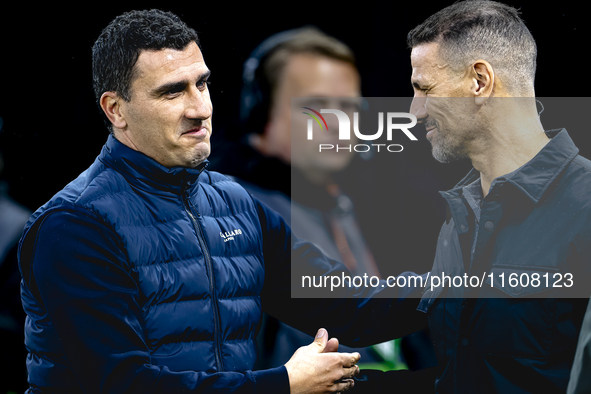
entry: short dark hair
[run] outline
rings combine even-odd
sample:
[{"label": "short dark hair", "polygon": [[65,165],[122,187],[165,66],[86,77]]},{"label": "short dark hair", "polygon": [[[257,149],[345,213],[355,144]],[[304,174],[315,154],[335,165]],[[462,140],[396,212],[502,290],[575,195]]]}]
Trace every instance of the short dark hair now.
[{"label": "short dark hair", "polygon": [[517,9],[495,1],[467,0],[454,3],[432,15],[408,33],[407,42],[410,49],[422,44],[436,42],[440,44],[439,55],[443,60],[448,62],[453,69],[458,70],[481,58],[489,62],[507,84],[507,89],[513,92],[530,92],[533,88],[535,76],[537,49],[533,37],[521,18]]},{"label": "short dark hair", "polygon": [[[104,92],[113,91],[127,101],[131,99],[131,85],[136,75],[134,67],[142,50],[158,50],[166,48],[184,50],[192,41],[199,45],[197,33],[173,13],[154,9],[150,10],[134,11],[127,12],[117,17],[101,32],[92,49],[92,60],[93,86],[96,99],[100,109],[100,98]],[[108,119],[101,110],[106,124],[111,130],[111,125]]]}]

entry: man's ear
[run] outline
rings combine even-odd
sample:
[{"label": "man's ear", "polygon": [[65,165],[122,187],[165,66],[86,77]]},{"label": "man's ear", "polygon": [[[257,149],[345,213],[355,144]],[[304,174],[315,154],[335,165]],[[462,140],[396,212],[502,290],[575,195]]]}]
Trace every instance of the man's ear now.
[{"label": "man's ear", "polygon": [[121,101],[123,100],[118,94],[114,92],[109,91],[103,93],[100,99],[100,105],[109,120],[115,128],[120,129],[124,129],[127,124],[124,116],[121,110]]},{"label": "man's ear", "polygon": [[472,64],[471,68],[472,92],[475,97],[475,101],[476,105],[483,105],[488,98],[492,95],[495,79],[494,71],[491,65],[485,60],[478,60]]},{"label": "man's ear", "polygon": [[264,127],[264,130],[262,134],[252,133],[248,136],[248,141],[251,146],[260,153],[264,155],[270,155],[270,149],[269,142],[267,137],[269,132],[269,128],[272,127],[268,121]]}]

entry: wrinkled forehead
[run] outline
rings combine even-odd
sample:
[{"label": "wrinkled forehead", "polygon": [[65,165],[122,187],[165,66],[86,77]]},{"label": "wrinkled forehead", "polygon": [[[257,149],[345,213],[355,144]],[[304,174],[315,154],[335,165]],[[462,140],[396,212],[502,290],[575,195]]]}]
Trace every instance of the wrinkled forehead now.
[{"label": "wrinkled forehead", "polygon": [[173,78],[185,74],[201,73],[207,69],[201,51],[195,42],[191,42],[188,46],[181,50],[170,48],[165,48],[158,50],[143,50],[140,54],[134,68],[135,78],[153,80],[151,79]]},{"label": "wrinkled forehead", "polygon": [[411,55],[411,64],[413,68],[417,68],[440,67],[444,66],[443,62],[439,56],[439,44],[435,42],[430,43],[422,44],[416,46],[412,48]]},{"label": "wrinkled forehead", "polygon": [[427,43],[415,46],[411,52],[411,60],[412,72],[411,81],[414,83],[428,83],[433,79],[437,79],[444,75],[443,72],[449,70],[449,65],[440,58],[439,53],[439,43]]}]

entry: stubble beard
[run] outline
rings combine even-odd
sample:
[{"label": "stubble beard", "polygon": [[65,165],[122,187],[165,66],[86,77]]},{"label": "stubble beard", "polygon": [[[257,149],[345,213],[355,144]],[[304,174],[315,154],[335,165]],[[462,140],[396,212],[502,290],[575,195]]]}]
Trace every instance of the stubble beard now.
[{"label": "stubble beard", "polygon": [[434,135],[429,140],[432,146],[432,156],[438,161],[442,163],[451,163],[468,157],[463,148],[460,140],[456,137],[448,132],[441,129],[440,124],[436,122],[437,129]]}]

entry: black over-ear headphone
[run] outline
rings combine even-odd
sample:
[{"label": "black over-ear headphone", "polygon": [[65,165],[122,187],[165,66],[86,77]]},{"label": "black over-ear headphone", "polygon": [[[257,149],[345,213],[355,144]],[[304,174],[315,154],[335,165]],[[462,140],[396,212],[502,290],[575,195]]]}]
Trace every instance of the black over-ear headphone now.
[{"label": "black over-ear headphone", "polygon": [[268,112],[270,104],[270,87],[268,82],[263,76],[264,70],[261,66],[274,51],[284,43],[292,39],[298,34],[313,26],[305,26],[303,27],[284,31],[271,36],[263,41],[250,55],[248,59],[244,62],[243,71],[243,83],[240,100],[240,111],[239,115],[240,125],[243,133],[262,133],[268,118]]}]

